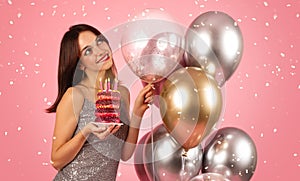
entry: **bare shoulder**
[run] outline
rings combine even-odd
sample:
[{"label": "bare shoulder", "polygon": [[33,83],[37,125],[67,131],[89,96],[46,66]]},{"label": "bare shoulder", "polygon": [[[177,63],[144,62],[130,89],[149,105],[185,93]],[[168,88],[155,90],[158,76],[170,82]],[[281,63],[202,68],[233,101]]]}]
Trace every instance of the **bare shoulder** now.
[{"label": "bare shoulder", "polygon": [[63,109],[67,108],[65,107],[73,108],[75,112],[80,112],[81,109],[84,101],[84,97],[82,93],[79,88],[73,87],[71,87],[67,89],[67,90],[64,94],[60,103],[59,104],[58,108],[61,107]]},{"label": "bare shoulder", "polygon": [[65,98],[75,100],[77,101],[82,99],[83,101],[84,97],[81,90],[79,88],[75,87],[71,87],[69,88],[68,88],[63,97],[67,97]]}]

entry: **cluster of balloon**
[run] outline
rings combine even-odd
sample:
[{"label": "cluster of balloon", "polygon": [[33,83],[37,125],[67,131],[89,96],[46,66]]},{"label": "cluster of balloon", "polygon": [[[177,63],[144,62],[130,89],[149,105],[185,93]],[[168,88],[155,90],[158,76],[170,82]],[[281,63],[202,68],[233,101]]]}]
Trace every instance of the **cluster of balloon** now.
[{"label": "cluster of balloon", "polygon": [[[204,181],[208,180],[225,181],[229,180],[238,181],[245,181],[251,178],[255,170],[257,158],[255,144],[245,132],[236,128],[227,128],[217,129],[224,106],[224,99],[222,91],[225,84],[236,70],[241,60],[243,52],[243,40],[241,31],[236,21],[225,13],[217,11],[211,11],[201,14],[192,21],[187,30],[181,26],[169,15],[161,9],[147,9],[135,17],[127,24],[121,42],[121,51],[128,66],[140,79],[144,86],[151,82],[155,87],[155,93],[159,99],[155,100],[154,104],[159,108],[163,123],[152,130],[141,139],[135,155],[135,168],[139,178],[143,180],[183,180]],[[204,139],[206,143],[202,156],[202,149],[200,145],[204,143]]]}]

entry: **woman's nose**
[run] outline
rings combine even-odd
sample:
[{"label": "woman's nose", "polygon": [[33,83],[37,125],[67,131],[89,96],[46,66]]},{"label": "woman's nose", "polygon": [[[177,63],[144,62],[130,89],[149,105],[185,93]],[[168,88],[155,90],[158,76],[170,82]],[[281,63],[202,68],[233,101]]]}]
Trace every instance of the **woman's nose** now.
[{"label": "woman's nose", "polygon": [[96,46],[95,48],[94,46],[94,53],[97,55],[101,55],[104,51],[105,50],[100,47]]}]

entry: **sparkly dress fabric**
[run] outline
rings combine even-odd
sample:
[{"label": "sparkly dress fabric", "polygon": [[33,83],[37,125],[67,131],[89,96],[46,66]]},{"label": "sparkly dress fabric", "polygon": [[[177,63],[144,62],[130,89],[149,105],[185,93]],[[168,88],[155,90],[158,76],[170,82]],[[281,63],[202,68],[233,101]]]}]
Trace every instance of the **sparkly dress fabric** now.
[{"label": "sparkly dress fabric", "polygon": [[[103,140],[99,140],[95,135],[91,134],[90,135],[80,151],[75,158],[71,162],[58,172],[53,181],[75,181],[79,180],[98,181],[111,181],[115,180],[121,155],[121,152],[124,141],[126,139],[128,132],[128,120],[122,120],[124,124],[120,128],[115,134],[109,136]],[[82,110],[80,114],[79,121],[76,130],[74,134],[76,134],[88,123],[95,120],[94,112],[95,110],[95,104],[85,98]],[[121,109],[121,118],[124,118],[122,114],[124,114]],[[122,109],[122,100],[121,102],[121,107]]]}]

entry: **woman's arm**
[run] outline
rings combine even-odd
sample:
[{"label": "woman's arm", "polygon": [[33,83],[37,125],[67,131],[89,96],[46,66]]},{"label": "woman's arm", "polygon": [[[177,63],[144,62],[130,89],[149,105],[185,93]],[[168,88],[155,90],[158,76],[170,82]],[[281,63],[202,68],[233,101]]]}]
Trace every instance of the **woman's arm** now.
[{"label": "woman's arm", "polygon": [[[141,121],[145,111],[149,108],[149,104],[150,104],[152,100],[153,90],[153,85],[149,84],[142,89],[137,96],[135,102],[132,112],[132,115],[130,120],[128,136],[123,147],[122,155],[121,159],[125,161],[129,159],[131,159],[130,158],[134,152],[136,145],[138,137]],[[127,95],[127,99],[124,99],[128,102],[126,104],[127,106],[126,107],[128,111],[128,116],[129,114],[129,105],[130,95],[128,90],[126,88],[127,92],[124,93]]]},{"label": "woman's arm", "polygon": [[54,168],[58,170],[62,168],[74,158],[80,150],[82,146],[86,140],[87,135],[83,135],[83,131],[79,133],[72,138],[73,135],[76,128],[79,115],[81,109],[83,104],[83,98],[76,88],[69,88],[64,95],[57,108],[56,114],[56,118],[54,131],[52,145],[51,162]]},{"label": "woman's arm", "polygon": [[86,140],[90,133],[97,135],[101,139],[105,138],[110,132],[111,128],[107,129],[103,127],[98,127],[90,123],[85,126],[80,132],[73,136],[75,130],[77,126],[79,115],[82,109],[84,98],[81,92],[76,88],[69,88],[64,95],[57,108],[56,115],[56,119],[53,137],[51,158],[51,162],[54,168],[58,170],[62,169],[65,166],[72,161],[81,149]]}]

